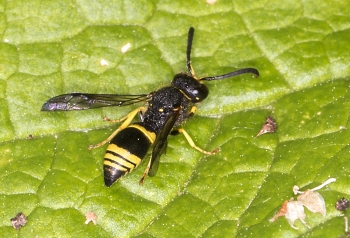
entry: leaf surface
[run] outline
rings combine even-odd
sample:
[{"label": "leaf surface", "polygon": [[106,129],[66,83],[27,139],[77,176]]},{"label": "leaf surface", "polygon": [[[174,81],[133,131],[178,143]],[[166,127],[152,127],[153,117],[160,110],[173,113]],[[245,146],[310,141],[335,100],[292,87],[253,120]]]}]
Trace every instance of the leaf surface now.
[{"label": "leaf surface", "polygon": [[[3,58],[0,62],[0,196],[0,234],[7,237],[270,237],[315,237],[326,234],[330,237],[344,236],[344,220],[334,206],[337,200],[344,197],[349,199],[350,168],[349,164],[350,142],[349,121],[350,3],[344,0],[331,3],[315,1],[218,1],[210,6],[204,1],[90,1],[86,0],[53,2],[14,0],[0,3],[0,54]],[[147,163],[143,163],[132,173],[108,189],[103,183],[103,158],[106,146],[90,151],[86,148],[107,138],[119,126],[102,121],[103,115],[115,119],[122,117],[135,107],[109,108],[72,112],[40,112],[41,105],[51,97],[68,92],[135,94],[147,93],[169,84],[174,74],[186,70],[185,57],[188,30],[191,25],[196,29],[192,53],[192,63],[198,77],[218,75],[247,67],[257,68],[261,74],[259,78],[248,75],[218,81],[206,82],[210,91],[209,98],[198,106],[198,113],[183,126],[199,147],[208,150],[220,148],[220,152],[211,156],[204,155],[190,147],[183,136],[170,137],[166,155],[162,156],[157,176],[146,179],[143,186],[137,185]],[[305,190],[321,183],[332,176],[338,181],[318,192],[325,198],[327,216],[306,212],[306,221],[311,229],[306,228],[299,220],[294,223],[298,230],[292,229],[284,218],[269,222],[285,200],[293,197],[292,189],[295,184]],[[267,116],[272,116],[277,123],[277,132],[255,138]],[[19,211],[27,215],[28,223],[19,230],[13,229],[10,221]],[[97,215],[97,225],[85,224],[85,214],[91,211]],[[125,54],[120,50],[129,42],[131,46]]]}]

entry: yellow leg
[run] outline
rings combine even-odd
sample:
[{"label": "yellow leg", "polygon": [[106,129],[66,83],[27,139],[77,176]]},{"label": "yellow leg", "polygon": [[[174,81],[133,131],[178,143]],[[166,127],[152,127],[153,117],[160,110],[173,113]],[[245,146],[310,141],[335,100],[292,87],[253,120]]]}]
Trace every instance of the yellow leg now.
[{"label": "yellow leg", "polygon": [[150,159],[148,164],[144,172],[142,177],[139,182],[139,185],[142,185],[144,181],[147,176],[148,173],[150,169],[151,163],[151,159]]},{"label": "yellow leg", "polygon": [[141,107],[134,110],[128,114],[124,117],[118,120],[112,120],[108,119],[108,121],[117,122],[124,121],[122,125],[116,130],[105,140],[95,145],[89,145],[88,149],[91,150],[91,149],[99,147],[111,141],[117,133],[123,129],[129,126],[131,122],[137,114],[138,113],[141,111],[145,110],[144,107]]},{"label": "yellow leg", "polygon": [[218,152],[219,150],[219,148],[217,148],[210,152],[208,151],[206,151],[202,149],[195,145],[194,141],[192,139],[188,134],[183,128],[177,130],[178,132],[183,134],[187,140],[190,145],[190,146],[194,148],[202,153],[209,155],[212,155]]},{"label": "yellow leg", "polygon": [[188,116],[189,118],[193,116],[196,112],[197,111],[197,107],[196,106],[192,106],[191,110],[190,111]]}]

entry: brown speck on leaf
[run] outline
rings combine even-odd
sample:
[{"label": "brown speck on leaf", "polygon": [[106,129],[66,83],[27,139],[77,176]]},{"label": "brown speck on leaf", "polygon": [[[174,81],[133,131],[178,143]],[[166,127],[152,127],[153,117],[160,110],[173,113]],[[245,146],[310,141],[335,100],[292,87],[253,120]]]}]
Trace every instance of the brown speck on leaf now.
[{"label": "brown speck on leaf", "polygon": [[267,133],[271,133],[275,132],[277,128],[277,124],[276,123],[272,117],[268,116],[265,121],[265,122],[262,127],[258,134],[255,137],[255,138],[261,136],[263,134]]},{"label": "brown speck on leaf", "polygon": [[344,211],[347,210],[350,204],[349,200],[345,199],[346,198],[342,198],[336,202],[335,207],[336,209],[340,211]]},{"label": "brown speck on leaf", "polygon": [[25,215],[21,212],[19,212],[16,216],[16,217],[10,219],[11,222],[14,229],[18,230],[19,229],[27,223],[27,220]]},{"label": "brown speck on leaf", "polygon": [[93,222],[94,225],[98,224],[97,223],[97,218],[98,218],[96,214],[93,212],[87,212],[86,215],[86,219],[85,224],[88,224],[90,221]]}]

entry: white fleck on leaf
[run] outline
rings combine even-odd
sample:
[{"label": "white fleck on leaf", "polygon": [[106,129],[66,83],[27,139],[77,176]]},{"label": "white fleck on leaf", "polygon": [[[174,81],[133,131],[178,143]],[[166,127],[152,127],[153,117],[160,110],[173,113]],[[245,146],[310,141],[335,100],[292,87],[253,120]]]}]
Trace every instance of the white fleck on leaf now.
[{"label": "white fleck on leaf", "polygon": [[205,1],[209,4],[214,4],[218,1],[216,0],[207,0]]},{"label": "white fleck on leaf", "polygon": [[125,44],[125,45],[121,47],[121,51],[122,53],[126,53],[131,47],[131,45],[132,44],[129,43]]},{"label": "white fleck on leaf", "polygon": [[103,66],[108,66],[109,64],[109,62],[107,60],[103,59],[100,60],[100,65]]},{"label": "white fleck on leaf", "polygon": [[94,225],[98,224],[97,223],[97,218],[98,218],[96,214],[93,212],[87,212],[86,215],[86,219],[85,224],[88,224],[90,221],[93,222]]}]

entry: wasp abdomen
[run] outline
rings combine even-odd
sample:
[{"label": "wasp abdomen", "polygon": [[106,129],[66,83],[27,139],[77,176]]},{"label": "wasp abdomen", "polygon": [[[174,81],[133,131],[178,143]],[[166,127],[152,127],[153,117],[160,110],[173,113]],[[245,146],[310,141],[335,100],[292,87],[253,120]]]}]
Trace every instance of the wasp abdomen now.
[{"label": "wasp abdomen", "polygon": [[109,187],[114,183],[120,178],[130,172],[136,167],[137,167],[145,156],[150,146],[154,142],[156,134],[145,129],[146,128],[139,124],[133,124],[120,131],[111,141],[109,146],[108,146],[104,160],[104,177],[105,185]]}]

